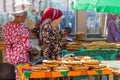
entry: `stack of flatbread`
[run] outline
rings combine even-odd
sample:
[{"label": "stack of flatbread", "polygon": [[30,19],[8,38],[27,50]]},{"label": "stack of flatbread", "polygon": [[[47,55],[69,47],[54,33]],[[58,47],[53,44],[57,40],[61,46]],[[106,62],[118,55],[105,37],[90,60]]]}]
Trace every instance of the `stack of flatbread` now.
[{"label": "stack of flatbread", "polygon": [[83,42],[82,47],[88,50],[95,50],[99,49],[98,45],[94,43],[84,43]]},{"label": "stack of flatbread", "polygon": [[79,32],[75,34],[75,40],[77,41],[81,41],[85,40],[85,33],[83,32]]},{"label": "stack of flatbread", "polygon": [[64,38],[66,37],[62,38],[61,42],[62,40],[62,47],[65,48],[66,48],[67,43],[68,43],[66,38]]},{"label": "stack of flatbread", "polygon": [[82,49],[81,42],[68,42],[66,46],[66,49],[69,51],[80,50],[81,47]]},{"label": "stack of flatbread", "polygon": [[97,46],[101,49],[106,49],[115,48],[115,44],[113,43],[109,43],[105,41],[95,41],[91,43],[93,44],[97,44]]}]

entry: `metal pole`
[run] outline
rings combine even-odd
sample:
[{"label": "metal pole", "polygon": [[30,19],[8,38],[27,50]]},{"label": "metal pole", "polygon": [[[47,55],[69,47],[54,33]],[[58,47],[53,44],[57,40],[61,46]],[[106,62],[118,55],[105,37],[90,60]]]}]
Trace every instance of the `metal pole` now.
[{"label": "metal pole", "polygon": [[69,0],[67,0],[67,15],[66,26],[67,28],[69,25]]},{"label": "metal pole", "polygon": [[49,0],[49,4],[51,8],[52,7],[51,2],[51,0]]},{"label": "metal pole", "polygon": [[41,12],[41,6],[42,0],[40,0],[39,3],[39,12]]}]

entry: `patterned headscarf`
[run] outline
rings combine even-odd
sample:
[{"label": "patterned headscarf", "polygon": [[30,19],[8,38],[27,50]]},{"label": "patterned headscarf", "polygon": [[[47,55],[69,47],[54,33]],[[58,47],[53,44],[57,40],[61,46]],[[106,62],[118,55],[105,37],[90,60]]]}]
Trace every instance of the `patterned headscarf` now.
[{"label": "patterned headscarf", "polygon": [[32,31],[32,32],[36,32],[34,33],[39,32],[40,25],[43,25],[52,21],[56,19],[61,17],[63,15],[61,10],[50,7],[48,8],[42,13],[42,17],[40,21],[38,22],[37,23],[35,27]]},{"label": "patterned headscarf", "polygon": [[61,17],[62,15],[62,11],[61,10],[50,7],[46,9],[42,15],[41,23],[42,25],[48,22],[50,22]]}]

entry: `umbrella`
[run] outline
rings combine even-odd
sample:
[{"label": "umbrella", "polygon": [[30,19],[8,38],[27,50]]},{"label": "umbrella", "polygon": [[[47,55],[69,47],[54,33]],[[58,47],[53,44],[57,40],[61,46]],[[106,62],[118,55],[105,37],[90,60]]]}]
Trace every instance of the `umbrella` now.
[{"label": "umbrella", "polygon": [[91,11],[104,12],[116,14],[120,14],[120,0],[73,0],[71,5],[73,10],[87,10]]}]

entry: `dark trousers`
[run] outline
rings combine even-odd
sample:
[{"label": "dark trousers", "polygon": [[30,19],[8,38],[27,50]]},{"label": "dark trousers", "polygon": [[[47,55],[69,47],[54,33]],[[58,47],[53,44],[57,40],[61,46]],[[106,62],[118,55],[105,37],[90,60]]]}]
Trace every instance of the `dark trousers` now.
[{"label": "dark trousers", "polygon": [[15,80],[15,67],[13,65],[6,63],[0,63],[0,80]]}]

